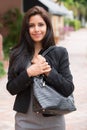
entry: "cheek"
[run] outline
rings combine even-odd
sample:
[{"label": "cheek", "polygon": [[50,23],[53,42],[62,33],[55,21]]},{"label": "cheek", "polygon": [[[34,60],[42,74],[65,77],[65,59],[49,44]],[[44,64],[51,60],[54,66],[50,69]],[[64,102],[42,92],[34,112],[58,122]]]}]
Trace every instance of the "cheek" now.
[{"label": "cheek", "polygon": [[44,36],[46,34],[47,30],[47,28],[44,28]]},{"label": "cheek", "polygon": [[29,29],[29,33],[31,37],[32,31],[32,29]]}]

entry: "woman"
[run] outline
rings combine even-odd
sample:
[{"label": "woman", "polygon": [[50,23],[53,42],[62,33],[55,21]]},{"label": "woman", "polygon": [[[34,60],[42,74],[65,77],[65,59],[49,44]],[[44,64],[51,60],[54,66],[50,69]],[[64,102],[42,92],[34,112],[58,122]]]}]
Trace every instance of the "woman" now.
[{"label": "woman", "polygon": [[27,12],[24,17],[19,43],[13,48],[11,52],[9,68],[8,73],[8,78],[7,89],[12,95],[16,95],[16,97],[13,110],[17,111],[17,112],[15,116],[15,130],[65,130],[65,122],[64,117],[63,115],[57,116],[45,116],[39,113],[40,114],[33,112],[32,103],[32,95],[33,81],[33,77],[42,74],[46,75],[45,76],[46,83],[52,85],[56,90],[62,94],[67,97],[68,96],[73,92],[74,88],[74,86],[72,80],[72,76],[70,72],[68,54],[66,49],[62,47],[57,47],[48,53],[45,57],[41,56],[41,53],[45,50],[51,46],[55,45],[55,44],[51,22],[48,14],[43,8],[38,6],[34,6],[34,7],[27,11]]}]

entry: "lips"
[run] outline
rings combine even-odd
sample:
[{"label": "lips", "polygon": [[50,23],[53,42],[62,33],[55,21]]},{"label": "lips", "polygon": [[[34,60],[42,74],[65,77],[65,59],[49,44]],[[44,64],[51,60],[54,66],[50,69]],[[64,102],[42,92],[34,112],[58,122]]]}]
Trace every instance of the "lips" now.
[{"label": "lips", "polygon": [[34,37],[41,37],[41,34],[33,34]]},{"label": "lips", "polygon": [[39,34],[32,34],[36,36],[42,35],[41,34],[41,33]]}]

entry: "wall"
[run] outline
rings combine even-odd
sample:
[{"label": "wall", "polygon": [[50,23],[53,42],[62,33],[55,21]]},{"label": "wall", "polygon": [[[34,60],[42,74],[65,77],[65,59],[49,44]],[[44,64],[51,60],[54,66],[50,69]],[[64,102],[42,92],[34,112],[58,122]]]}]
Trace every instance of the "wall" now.
[{"label": "wall", "polygon": [[54,33],[56,43],[58,43],[58,41],[60,38],[60,29],[63,29],[64,27],[64,17],[62,16],[56,16],[52,15],[51,20],[52,18],[52,22]]},{"label": "wall", "polygon": [[9,9],[15,8],[15,7],[20,9],[21,11],[21,6],[22,2],[21,4],[22,0],[0,0],[0,15],[1,15],[7,11]]}]

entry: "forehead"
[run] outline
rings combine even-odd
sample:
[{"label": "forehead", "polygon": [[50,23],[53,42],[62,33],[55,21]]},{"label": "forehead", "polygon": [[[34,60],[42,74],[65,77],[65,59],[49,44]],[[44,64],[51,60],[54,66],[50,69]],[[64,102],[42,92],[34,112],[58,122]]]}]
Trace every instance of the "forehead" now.
[{"label": "forehead", "polygon": [[29,23],[40,22],[45,22],[43,18],[42,19],[41,15],[37,14],[38,15],[34,15],[29,18]]}]

